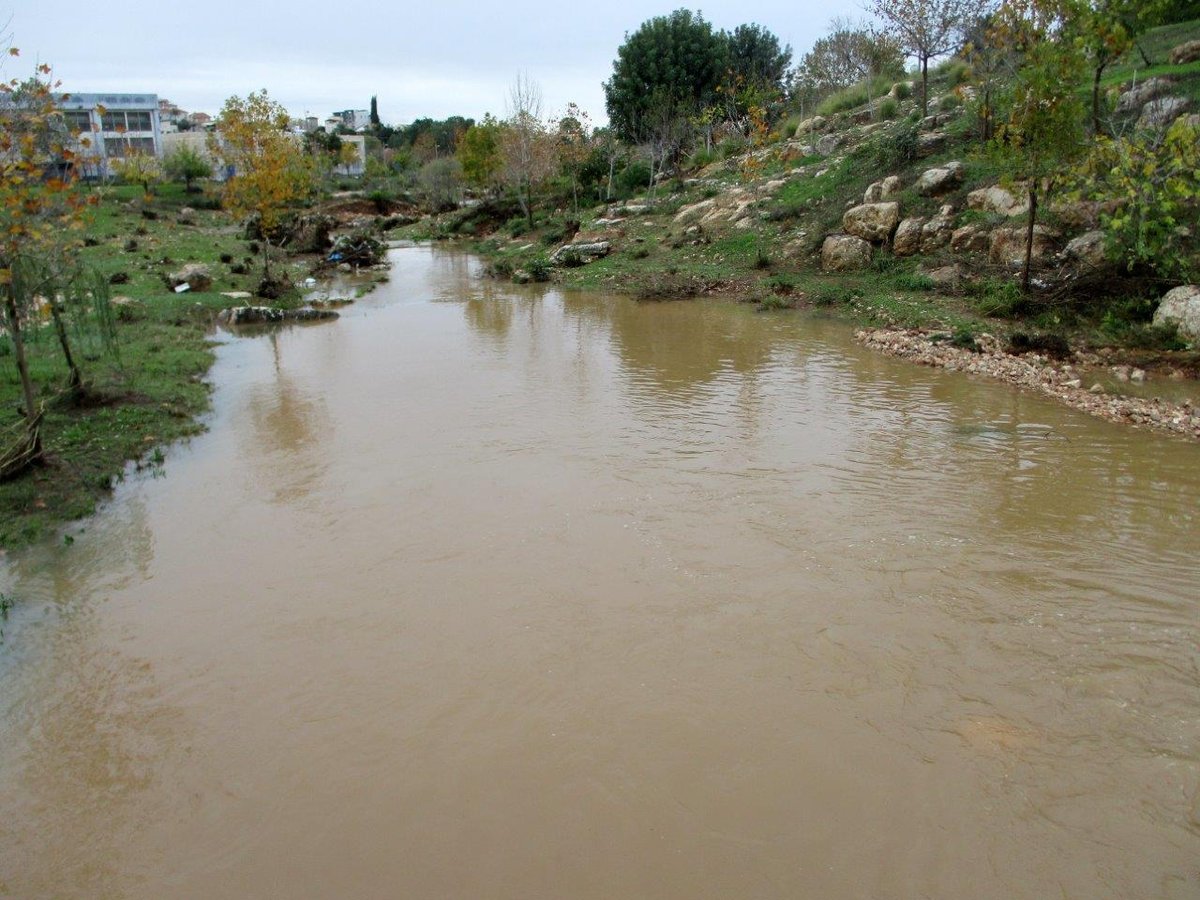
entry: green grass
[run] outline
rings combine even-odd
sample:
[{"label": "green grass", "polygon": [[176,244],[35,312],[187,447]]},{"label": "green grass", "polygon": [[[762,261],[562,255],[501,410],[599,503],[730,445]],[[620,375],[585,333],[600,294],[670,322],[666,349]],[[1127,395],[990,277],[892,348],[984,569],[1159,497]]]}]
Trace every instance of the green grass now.
[{"label": "green grass", "polygon": [[[155,221],[142,217],[139,187],[104,188],[84,234],[95,245],[83,248],[84,259],[106,277],[123,272],[128,281],[111,286],[112,296],[130,298],[114,309],[118,317],[119,359],[105,354],[97,334],[83,321],[72,323],[73,347],[90,390],[81,403],[54,402],[68,375],[57,340],[48,326],[26,332],[30,371],[47,412],[43,428],[45,463],[0,486],[0,546],[11,548],[42,538],[55,527],[91,513],[131,461],[161,459],[161,447],[201,429],[196,418],[208,408],[208,387],[200,380],[214,359],[208,336],[217,311],[234,303],[220,291],[252,291],[261,274],[261,260],[253,258],[247,275],[236,275],[219,258],[226,253],[236,265],[251,254],[236,224],[219,211],[198,210],[192,227],[177,224],[179,210],[197,199],[168,184],[146,206],[159,214]],[[20,386],[7,333],[0,337],[0,434],[19,424]],[[215,281],[211,291],[176,294],[163,282],[163,275],[193,261],[208,265]],[[309,262],[297,259],[281,265],[293,278],[304,274]],[[130,238],[139,244],[133,253],[123,249]]]}]

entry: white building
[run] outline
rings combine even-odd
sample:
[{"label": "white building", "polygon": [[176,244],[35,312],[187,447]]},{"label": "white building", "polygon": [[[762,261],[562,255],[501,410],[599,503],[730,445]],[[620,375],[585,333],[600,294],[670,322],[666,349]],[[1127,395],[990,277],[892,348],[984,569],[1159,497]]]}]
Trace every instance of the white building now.
[{"label": "white building", "polygon": [[108,176],[108,160],[124,157],[133,153],[145,153],[161,159],[163,150],[159,100],[156,94],[88,94],[69,94],[59,99],[58,105],[69,126],[89,140],[78,149],[84,160],[85,174]]}]

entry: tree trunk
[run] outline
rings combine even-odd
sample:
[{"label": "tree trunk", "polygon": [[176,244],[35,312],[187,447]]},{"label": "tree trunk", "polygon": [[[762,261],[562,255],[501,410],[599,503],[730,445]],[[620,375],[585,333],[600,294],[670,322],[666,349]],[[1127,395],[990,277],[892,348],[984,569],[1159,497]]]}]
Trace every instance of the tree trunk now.
[{"label": "tree trunk", "polygon": [[82,386],[82,378],[81,373],[73,357],[69,342],[68,335],[59,302],[56,298],[48,301],[50,305],[51,313],[55,328],[69,371],[68,388],[74,390]]},{"label": "tree trunk", "polygon": [[266,229],[262,228],[262,240],[264,271],[264,280],[269,282],[271,278],[270,267],[270,244]]},{"label": "tree trunk", "polygon": [[1092,90],[1092,120],[1093,134],[1099,136],[1102,132],[1102,125],[1100,119],[1100,85],[1103,72],[1108,62],[1098,63],[1095,69]]},{"label": "tree trunk", "polygon": [[1038,194],[1035,182],[1031,181],[1028,194],[1029,200],[1029,214],[1026,238],[1025,256],[1022,274],[1022,291],[1026,294],[1030,293],[1031,282],[1032,256],[1035,232],[1035,227],[1038,204]]},{"label": "tree trunk", "polygon": [[[32,425],[37,415],[36,404],[36,397],[33,384],[28,368],[18,309],[11,283],[5,287],[5,296],[4,300],[10,334],[14,345],[14,353],[24,397],[26,421]],[[40,446],[35,449],[40,451]]]},{"label": "tree trunk", "polygon": [[928,116],[928,56],[920,55],[920,61],[922,76],[922,88],[921,93],[922,115],[923,118]]},{"label": "tree trunk", "polygon": [[605,199],[609,203],[612,199],[615,175],[616,154],[610,155],[610,160]]}]

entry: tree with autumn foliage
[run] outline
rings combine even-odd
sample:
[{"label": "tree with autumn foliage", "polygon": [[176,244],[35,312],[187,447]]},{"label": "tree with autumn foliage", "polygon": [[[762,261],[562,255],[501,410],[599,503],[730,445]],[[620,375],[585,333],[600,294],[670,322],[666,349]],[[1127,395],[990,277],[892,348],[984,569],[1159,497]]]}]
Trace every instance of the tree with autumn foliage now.
[{"label": "tree with autumn foliage", "polygon": [[314,194],[316,184],[312,162],[299,141],[288,134],[289,114],[262,89],[243,98],[235,96],[227,100],[218,118],[215,131],[210,135],[210,151],[234,171],[224,186],[223,205],[236,216],[257,216],[262,236],[264,283],[270,283],[270,242],[290,208]]},{"label": "tree with autumn foliage", "polygon": [[[46,271],[60,272],[57,257],[79,243],[79,235],[83,227],[82,214],[88,201],[73,189],[79,139],[67,129],[58,108],[51,68],[44,64],[27,80],[11,79],[0,84],[0,296],[22,388],[27,435],[20,449],[6,452],[0,460],[0,475],[12,474],[13,467],[26,464],[40,456],[40,411],[28,365],[23,329],[38,296],[46,296],[68,363],[73,388],[82,380],[71,352],[58,295],[61,285],[45,280]],[[14,47],[8,51],[12,57],[20,54]]]}]

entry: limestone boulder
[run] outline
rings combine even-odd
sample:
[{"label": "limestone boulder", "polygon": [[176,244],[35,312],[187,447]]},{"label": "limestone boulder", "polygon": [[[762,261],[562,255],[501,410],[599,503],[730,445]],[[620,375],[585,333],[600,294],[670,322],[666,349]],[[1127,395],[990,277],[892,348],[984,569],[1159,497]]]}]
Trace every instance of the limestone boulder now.
[{"label": "limestone boulder", "polygon": [[909,256],[920,252],[921,246],[921,238],[926,219],[914,217],[905,219],[898,224],[893,240],[893,252],[898,256]]},{"label": "limestone boulder", "polygon": [[1124,92],[1117,101],[1117,111],[1123,113],[1134,113],[1141,109],[1152,100],[1169,93],[1173,86],[1173,81],[1167,78],[1155,77],[1146,80]]},{"label": "limestone boulder", "polygon": [[177,218],[178,224],[185,225],[195,225],[196,212],[194,208],[185,206],[180,209]]},{"label": "limestone boulder", "polygon": [[186,284],[191,291],[205,291],[212,287],[212,277],[209,269],[205,264],[193,263],[185,265],[181,270],[168,274],[167,279],[170,286],[174,289]]},{"label": "limestone boulder", "polygon": [[577,261],[581,263],[590,262],[608,255],[611,249],[611,244],[607,241],[598,241],[589,243],[575,243],[563,245],[550,256],[551,262],[557,264],[570,264]]},{"label": "limestone boulder", "polygon": [[1010,191],[999,186],[992,186],[971,191],[967,197],[967,205],[971,209],[1002,215],[1007,217],[1026,214],[1028,210],[1028,200],[1019,199]]},{"label": "limestone boulder", "polygon": [[917,192],[923,195],[931,196],[947,192],[961,185],[965,174],[965,167],[960,161],[954,161],[925,171],[919,178],[916,184]]},{"label": "limestone boulder", "polygon": [[1170,51],[1169,56],[1170,62],[1175,65],[1181,65],[1190,63],[1200,61],[1200,40],[1192,40],[1177,46]]},{"label": "limestone boulder", "polygon": [[[992,235],[989,256],[990,262],[1012,268],[1020,268],[1024,264],[1027,235],[1027,228],[998,228]],[[1045,226],[1039,225],[1035,227],[1031,261],[1035,264],[1043,263],[1053,256],[1057,248],[1057,234]]]},{"label": "limestone boulder", "polygon": [[833,154],[841,145],[843,141],[841,135],[831,134],[823,136],[816,141],[814,149],[818,155],[827,157]]},{"label": "limestone boulder", "polygon": [[827,272],[850,271],[861,269],[869,265],[871,256],[871,244],[862,238],[846,234],[836,234],[827,236],[823,244],[821,256],[823,270]]},{"label": "limestone boulder", "polygon": [[1200,340],[1200,285],[1186,285],[1174,289],[1167,293],[1160,302],[1153,319],[1153,324],[1157,326],[1174,325],[1182,337],[1194,343]]},{"label": "limestone boulder", "polygon": [[1139,126],[1145,128],[1163,128],[1173,123],[1176,119],[1187,111],[1190,105],[1190,100],[1185,97],[1170,95],[1157,98],[1149,102],[1143,107],[1138,122]]},{"label": "limestone boulder", "polygon": [[803,139],[812,133],[822,131],[828,126],[828,120],[824,117],[819,115],[804,120],[796,127],[795,136],[798,139]]},{"label": "limestone boulder", "polygon": [[991,238],[990,232],[983,226],[978,224],[968,224],[953,231],[950,242],[951,249],[956,253],[986,253],[990,250]]},{"label": "limestone boulder", "polygon": [[899,204],[894,202],[866,203],[853,207],[843,215],[843,228],[845,232],[868,241],[879,243],[889,240],[901,220]]},{"label": "limestone boulder", "polygon": [[1067,243],[1063,255],[1066,260],[1086,269],[1100,269],[1105,267],[1108,263],[1106,254],[1105,235],[1103,231],[1093,230],[1076,237]]},{"label": "limestone boulder", "polygon": [[962,266],[954,264],[931,269],[923,273],[932,281],[936,289],[949,291],[956,290],[960,287],[965,279],[966,273]]},{"label": "limestone boulder", "polygon": [[866,190],[863,203],[879,203],[899,194],[902,187],[901,179],[894,175],[872,183]]},{"label": "limestone boulder", "polygon": [[943,150],[947,144],[948,138],[946,132],[936,131],[938,132],[923,133],[918,136],[917,147],[917,155],[922,158],[933,155]]},{"label": "limestone boulder", "polygon": [[922,229],[920,248],[922,253],[932,253],[949,245],[954,231],[954,212],[952,206],[943,206],[938,215],[931,218],[925,223]]}]

